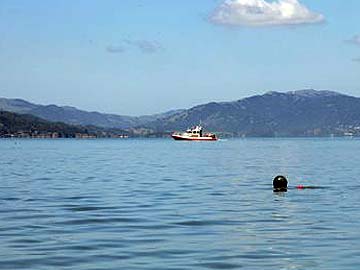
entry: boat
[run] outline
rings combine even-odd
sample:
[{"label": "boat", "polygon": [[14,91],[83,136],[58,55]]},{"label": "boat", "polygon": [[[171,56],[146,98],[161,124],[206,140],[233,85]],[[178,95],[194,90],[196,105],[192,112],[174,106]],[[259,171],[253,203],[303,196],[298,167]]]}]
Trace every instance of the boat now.
[{"label": "boat", "polygon": [[173,139],[177,140],[194,141],[215,141],[218,139],[215,134],[211,133],[204,133],[202,128],[201,125],[200,125],[193,127],[186,130],[187,131],[182,133],[176,132],[175,132],[171,135]]}]

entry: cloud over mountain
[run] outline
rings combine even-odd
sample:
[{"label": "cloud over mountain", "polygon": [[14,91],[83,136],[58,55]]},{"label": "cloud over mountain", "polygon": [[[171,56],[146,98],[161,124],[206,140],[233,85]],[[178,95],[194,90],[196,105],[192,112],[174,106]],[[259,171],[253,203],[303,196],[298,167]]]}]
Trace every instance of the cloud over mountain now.
[{"label": "cloud over mountain", "polygon": [[210,18],[211,22],[222,25],[235,26],[270,26],[310,24],[322,22],[325,20],[324,15],[311,11],[297,0],[279,0],[270,2],[265,0],[225,0],[215,11]]}]

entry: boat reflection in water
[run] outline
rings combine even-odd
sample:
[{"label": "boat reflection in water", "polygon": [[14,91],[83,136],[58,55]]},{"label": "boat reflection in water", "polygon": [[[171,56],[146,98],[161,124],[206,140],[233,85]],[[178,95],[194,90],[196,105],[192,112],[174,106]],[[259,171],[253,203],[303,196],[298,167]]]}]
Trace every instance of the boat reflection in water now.
[{"label": "boat reflection in water", "polygon": [[176,140],[199,141],[215,141],[218,139],[215,134],[211,133],[204,133],[202,127],[199,125],[189,129],[185,132],[182,133],[176,132],[172,134],[172,138]]}]

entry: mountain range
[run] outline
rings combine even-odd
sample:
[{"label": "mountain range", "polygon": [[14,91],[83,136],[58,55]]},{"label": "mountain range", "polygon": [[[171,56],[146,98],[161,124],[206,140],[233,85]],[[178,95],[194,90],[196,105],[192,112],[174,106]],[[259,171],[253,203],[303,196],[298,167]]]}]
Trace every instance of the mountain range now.
[{"label": "mountain range", "polygon": [[36,105],[23,100],[15,99],[0,99],[0,110],[31,114],[50,121],[59,121],[71,124],[96,126],[126,129],[134,133],[145,135],[154,134],[169,133],[175,130],[183,130],[201,122],[206,129],[223,135],[236,136],[327,136],[331,134],[340,135],[347,133],[358,134],[360,129],[360,98],[355,97],[331,91],[318,91],[310,89],[286,92],[268,92],[262,95],[258,95],[230,102],[213,102],[193,107],[189,109],[172,111],[162,114],[134,117],[83,111],[72,107],[61,107],[54,105]]},{"label": "mountain range", "polygon": [[228,134],[234,136],[324,136],[332,134],[339,135],[359,129],[360,123],[360,98],[350,96],[331,91],[301,90],[283,93],[277,92],[269,92],[263,95],[258,95],[232,102],[211,103],[200,105],[168,117],[160,121],[155,121],[147,124],[150,129],[168,131],[182,129],[200,122],[208,129],[212,131]]}]

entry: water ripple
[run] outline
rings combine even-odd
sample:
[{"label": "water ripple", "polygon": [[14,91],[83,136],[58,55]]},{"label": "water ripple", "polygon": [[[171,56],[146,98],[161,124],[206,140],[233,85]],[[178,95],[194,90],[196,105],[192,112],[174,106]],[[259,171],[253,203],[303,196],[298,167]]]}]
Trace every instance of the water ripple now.
[{"label": "water ripple", "polygon": [[[36,270],[59,269],[95,270],[140,269],[172,270],[197,269],[337,269],[356,270],[360,264],[359,243],[360,239],[359,184],[357,169],[360,160],[360,156],[355,154],[360,147],[357,140],[278,139],[273,140],[254,139],[250,140],[230,140],[217,144],[181,144],[168,140],[21,140],[21,145],[14,151],[11,140],[0,141],[0,153],[8,159],[0,161],[0,239],[0,268],[5,270],[32,269]],[[287,193],[276,194],[272,192],[271,181],[273,176],[279,173],[289,174],[291,187],[301,184],[329,187],[325,189],[303,190],[290,189]]]}]

